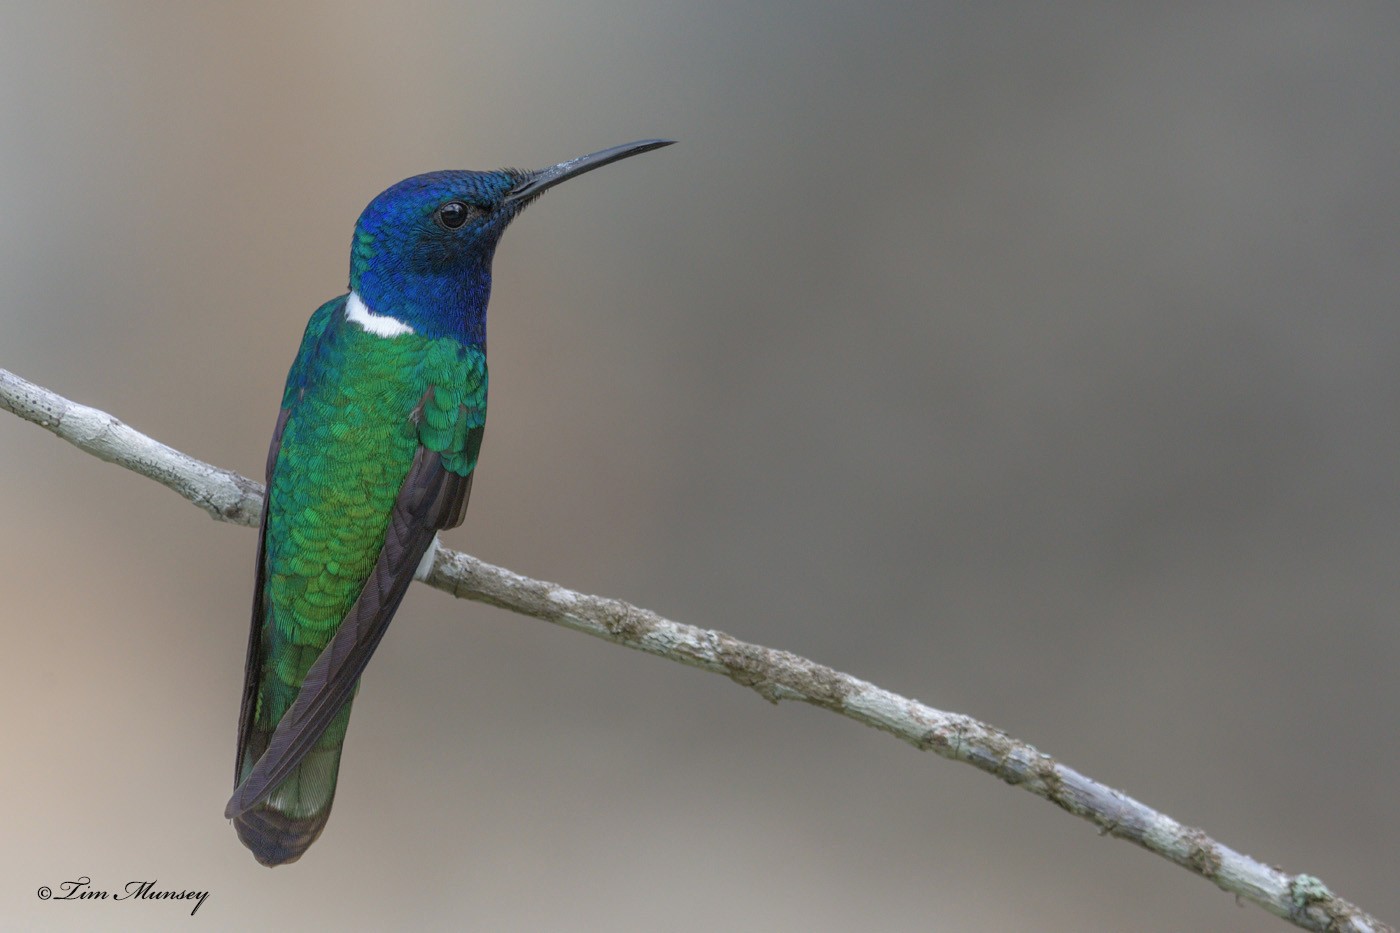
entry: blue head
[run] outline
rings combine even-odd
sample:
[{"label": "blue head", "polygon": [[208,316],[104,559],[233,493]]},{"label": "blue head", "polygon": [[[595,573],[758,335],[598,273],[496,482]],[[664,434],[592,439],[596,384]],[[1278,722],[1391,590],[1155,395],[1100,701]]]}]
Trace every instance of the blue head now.
[{"label": "blue head", "polygon": [[598,152],[538,171],[441,171],[411,177],[387,189],[370,203],[359,218],[352,246],[350,287],[373,313],[399,320],[427,337],[453,336],[467,343],[484,344],[486,311],[490,293],[492,257],[502,232],[517,215],[545,190],[562,181],[614,161],[671,144],[662,140],[646,140]]}]

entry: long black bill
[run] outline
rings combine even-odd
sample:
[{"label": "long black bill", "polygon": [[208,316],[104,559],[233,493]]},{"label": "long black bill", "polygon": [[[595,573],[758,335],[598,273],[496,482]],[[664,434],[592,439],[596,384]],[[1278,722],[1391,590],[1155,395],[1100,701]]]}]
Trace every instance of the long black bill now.
[{"label": "long black bill", "polygon": [[506,204],[527,202],[558,183],[619,160],[674,144],[675,140],[651,139],[624,144],[577,158],[531,173],[506,195],[504,200]]}]

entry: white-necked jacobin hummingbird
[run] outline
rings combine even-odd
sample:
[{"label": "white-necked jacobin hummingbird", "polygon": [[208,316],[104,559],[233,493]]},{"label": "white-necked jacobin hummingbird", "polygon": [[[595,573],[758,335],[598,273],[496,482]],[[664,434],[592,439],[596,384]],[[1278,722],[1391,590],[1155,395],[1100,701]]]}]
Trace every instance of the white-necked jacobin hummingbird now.
[{"label": "white-necked jacobin hummingbird", "polygon": [[258,862],[271,866],[296,861],[322,832],[331,810],[346,727],[360,677],[440,529],[456,527],[463,519],[482,440],[487,404],[486,317],[494,249],[507,225],[544,190],[592,169],[670,144],[669,140],[645,140],[608,149],[537,171],[441,171],[408,178],[376,196],[358,219],[352,244],[349,293],[329,301],[312,315],[288,377],[266,464],[267,497],[260,530],[233,793],[225,812]]}]

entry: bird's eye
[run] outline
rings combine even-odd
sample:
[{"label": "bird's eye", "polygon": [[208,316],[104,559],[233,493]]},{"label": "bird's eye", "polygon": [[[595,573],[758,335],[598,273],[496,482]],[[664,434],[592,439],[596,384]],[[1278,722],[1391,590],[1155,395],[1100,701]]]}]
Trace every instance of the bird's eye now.
[{"label": "bird's eye", "polygon": [[453,201],[439,207],[435,213],[436,221],[446,229],[453,230],[461,228],[466,222],[471,212],[471,208],[463,202]]}]

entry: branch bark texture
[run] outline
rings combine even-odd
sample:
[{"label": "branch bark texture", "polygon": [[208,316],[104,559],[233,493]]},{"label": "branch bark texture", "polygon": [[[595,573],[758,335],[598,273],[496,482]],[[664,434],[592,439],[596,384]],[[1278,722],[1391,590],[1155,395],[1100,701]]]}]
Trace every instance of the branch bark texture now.
[{"label": "branch bark texture", "polygon": [[[679,623],[620,600],[581,593],[556,584],[529,578],[439,546],[426,583],[459,598],[475,600],[552,623],[686,665],[721,674],[770,701],[797,700],[826,709],[898,737],[918,749],[972,765],[1096,825],[1101,834],[1126,839],[1299,926],[1316,931],[1395,931],[1334,893],[1315,876],[1288,873],[1265,864],[1080,773],[1027,744],[969,716],[942,711],[789,652],[747,643],[724,633]],[[198,460],[138,432],[107,413],[73,402],[0,368],[0,406],[52,432],[85,451],[166,485],[219,520],[256,527],[262,507],[262,484]]]}]

